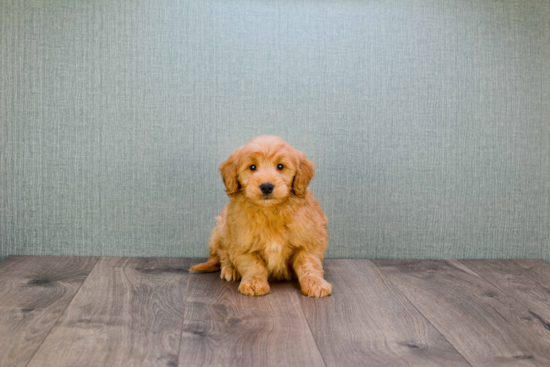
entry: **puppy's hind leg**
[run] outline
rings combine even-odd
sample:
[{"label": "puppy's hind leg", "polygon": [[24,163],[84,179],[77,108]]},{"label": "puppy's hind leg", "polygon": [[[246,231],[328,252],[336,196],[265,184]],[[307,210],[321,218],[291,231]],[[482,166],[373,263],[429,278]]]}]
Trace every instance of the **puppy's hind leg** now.
[{"label": "puppy's hind leg", "polygon": [[230,261],[226,251],[220,251],[218,252],[219,256],[221,265],[221,271],[220,278],[225,280],[229,282],[230,281],[235,281],[241,279],[241,275],[239,273],[235,268]]}]

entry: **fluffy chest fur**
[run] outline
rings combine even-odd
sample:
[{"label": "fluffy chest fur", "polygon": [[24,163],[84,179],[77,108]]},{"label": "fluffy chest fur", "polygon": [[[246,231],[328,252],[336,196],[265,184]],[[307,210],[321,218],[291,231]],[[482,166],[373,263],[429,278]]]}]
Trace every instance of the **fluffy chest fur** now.
[{"label": "fluffy chest fur", "polygon": [[264,260],[267,268],[270,279],[291,279],[291,273],[289,265],[289,261],[294,251],[294,247],[291,245],[292,231],[288,226],[292,219],[292,213],[284,208],[279,207],[271,209],[261,208],[256,208],[240,204],[235,202],[233,214],[231,217],[235,219],[230,225],[234,243],[232,247],[239,252],[242,251],[256,253]]}]

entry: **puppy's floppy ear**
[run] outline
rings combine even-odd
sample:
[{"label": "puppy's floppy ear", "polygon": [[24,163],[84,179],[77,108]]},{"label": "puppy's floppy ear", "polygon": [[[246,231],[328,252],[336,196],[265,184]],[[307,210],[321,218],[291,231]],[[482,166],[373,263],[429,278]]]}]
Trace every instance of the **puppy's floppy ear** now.
[{"label": "puppy's floppy ear", "polygon": [[299,157],[299,161],[296,174],[294,178],[293,185],[293,189],[296,196],[300,197],[304,197],[306,193],[308,185],[315,174],[315,170],[313,162],[306,158],[304,154],[300,152]]},{"label": "puppy's floppy ear", "polygon": [[237,168],[235,160],[238,150],[237,150],[225,161],[220,165],[219,170],[221,174],[224,184],[226,188],[226,193],[229,195],[233,194],[239,190],[240,186],[237,176]]}]

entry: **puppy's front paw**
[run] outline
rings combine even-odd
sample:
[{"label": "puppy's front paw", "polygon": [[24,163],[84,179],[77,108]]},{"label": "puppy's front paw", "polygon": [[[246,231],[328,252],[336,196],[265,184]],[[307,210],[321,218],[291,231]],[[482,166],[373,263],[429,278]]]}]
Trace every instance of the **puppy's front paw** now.
[{"label": "puppy's front paw", "polygon": [[229,281],[233,281],[241,279],[240,275],[236,269],[232,266],[224,266],[223,268],[222,266],[220,278],[225,280],[229,282]]},{"label": "puppy's front paw", "polygon": [[238,289],[241,294],[252,296],[256,296],[268,294],[270,291],[270,287],[266,278],[254,276],[247,278],[243,279],[240,284]]},{"label": "puppy's front paw", "polygon": [[324,279],[320,277],[308,277],[301,279],[300,284],[302,293],[310,297],[321,298],[330,295],[332,290],[332,286]]}]

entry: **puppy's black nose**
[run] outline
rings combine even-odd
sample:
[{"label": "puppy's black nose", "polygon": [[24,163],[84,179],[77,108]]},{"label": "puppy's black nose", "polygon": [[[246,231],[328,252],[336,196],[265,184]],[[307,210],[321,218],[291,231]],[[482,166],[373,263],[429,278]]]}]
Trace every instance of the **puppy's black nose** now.
[{"label": "puppy's black nose", "polygon": [[260,189],[262,193],[267,195],[268,194],[272,193],[274,188],[274,185],[270,183],[264,183],[260,185]]}]

